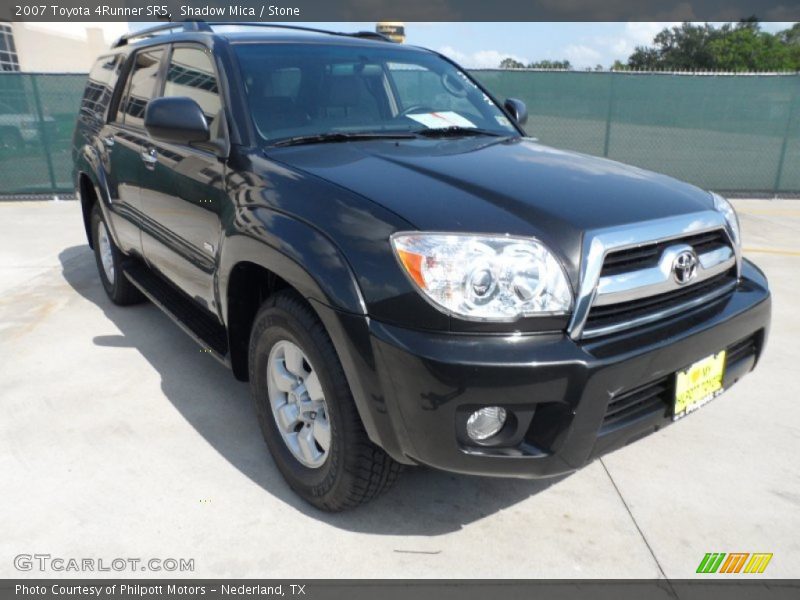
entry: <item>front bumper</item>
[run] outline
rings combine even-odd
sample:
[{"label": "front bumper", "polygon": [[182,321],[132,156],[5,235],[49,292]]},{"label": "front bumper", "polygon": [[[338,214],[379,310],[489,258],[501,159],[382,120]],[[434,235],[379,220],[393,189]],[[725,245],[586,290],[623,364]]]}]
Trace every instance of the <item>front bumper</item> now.
[{"label": "front bumper", "polygon": [[[599,455],[625,445],[672,422],[673,373],[702,358],[726,348],[731,350],[724,381],[725,389],[754,367],[764,347],[770,319],[771,303],[766,279],[755,266],[744,260],[741,281],[733,294],[709,305],[656,325],[596,340],[574,341],[564,334],[512,336],[462,335],[410,330],[367,320],[369,333],[350,338],[345,367],[370,436],[399,461],[420,463],[448,471],[496,476],[545,477],[573,471]],[[485,405],[500,405],[513,415],[512,426],[501,435],[502,445],[476,445],[467,439],[464,428],[468,413]],[[361,357],[356,366],[352,356]]]}]

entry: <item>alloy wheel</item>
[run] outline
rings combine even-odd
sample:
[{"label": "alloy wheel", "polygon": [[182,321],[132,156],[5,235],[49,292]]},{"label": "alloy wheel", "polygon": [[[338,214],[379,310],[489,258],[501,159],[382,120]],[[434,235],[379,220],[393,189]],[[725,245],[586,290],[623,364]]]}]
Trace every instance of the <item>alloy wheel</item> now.
[{"label": "alloy wheel", "polygon": [[310,468],[319,468],[325,463],[331,447],[331,429],[328,410],[318,375],[302,350],[295,343],[283,339],[274,345],[269,356],[267,366],[268,395],[274,419],[284,442],[295,458],[303,465]]},{"label": "alloy wheel", "polygon": [[105,224],[101,221],[98,225],[98,243],[101,262],[105,276],[109,282],[113,284],[115,272],[111,242]]}]

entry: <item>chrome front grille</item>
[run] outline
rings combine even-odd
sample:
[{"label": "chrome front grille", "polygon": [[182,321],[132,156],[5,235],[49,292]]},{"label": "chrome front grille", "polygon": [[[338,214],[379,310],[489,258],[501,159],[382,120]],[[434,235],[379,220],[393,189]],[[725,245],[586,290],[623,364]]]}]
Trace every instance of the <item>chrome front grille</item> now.
[{"label": "chrome front grille", "polygon": [[589,233],[584,242],[583,280],[569,334],[575,339],[599,337],[645,325],[707,304],[732,292],[738,281],[740,262],[738,250],[732,242],[724,217],[713,211],[699,213]]},{"label": "chrome front grille", "polygon": [[[593,306],[601,306],[623,303],[668,293],[688,290],[735,267],[736,261],[734,250],[729,243],[721,244],[711,247],[704,245],[693,246],[691,238],[681,238],[649,245],[658,248],[658,253],[649,266],[638,265],[623,271],[618,271],[612,274],[602,275],[606,270],[605,265],[601,273]],[[696,257],[697,263],[694,278],[688,283],[681,283],[676,279],[673,267],[678,256],[687,251]],[[606,258],[604,265],[611,260],[613,266],[616,253],[610,253]]]},{"label": "chrome front grille", "polygon": [[[636,270],[648,268],[658,265],[660,258],[668,247],[675,244],[675,240],[668,240],[610,252],[605,259],[601,273],[601,277],[605,277]],[[692,247],[699,256],[703,254],[725,247],[730,248],[730,244],[724,231],[717,230],[681,238],[679,241]]]}]

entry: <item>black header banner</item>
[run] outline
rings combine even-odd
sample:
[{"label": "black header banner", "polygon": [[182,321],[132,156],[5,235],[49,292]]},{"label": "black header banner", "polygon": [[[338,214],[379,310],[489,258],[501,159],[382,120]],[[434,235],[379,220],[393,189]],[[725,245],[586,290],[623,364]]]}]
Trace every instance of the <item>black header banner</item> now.
[{"label": "black header banner", "polygon": [[574,598],[590,598],[594,600],[671,600],[796,600],[800,595],[800,581],[760,579],[737,580],[706,579],[701,578],[690,580],[395,580],[243,580],[179,579],[171,580],[149,579],[58,579],[0,580],[0,600],[210,600],[249,599],[268,600],[280,598],[298,600],[474,600],[494,599],[499,600],[570,600]]},{"label": "black header banner", "polygon": [[763,21],[800,21],[800,0],[459,0],[1,0],[0,21],[142,21],[199,19],[209,21],[368,21],[394,20],[408,22],[429,21],[449,22],[456,21],[504,22],[514,21],[736,21],[754,16]]}]

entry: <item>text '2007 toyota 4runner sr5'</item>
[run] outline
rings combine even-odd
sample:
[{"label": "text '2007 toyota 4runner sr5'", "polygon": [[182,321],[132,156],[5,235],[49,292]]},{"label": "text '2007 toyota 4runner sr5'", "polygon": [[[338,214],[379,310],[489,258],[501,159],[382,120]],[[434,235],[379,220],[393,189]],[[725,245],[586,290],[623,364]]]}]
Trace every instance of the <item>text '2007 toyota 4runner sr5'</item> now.
[{"label": "text '2007 toyota 4runner sr5'", "polygon": [[680,418],[722,392],[754,367],[763,349],[770,318],[770,295],[764,274],[741,256],[739,222],[731,205],[721,197],[666,177],[606,160],[545,147],[525,136],[526,107],[512,98],[501,105],[467,73],[435,52],[394,44],[373,34],[343,34],[261,24],[223,33],[207,23],[168,24],[123,38],[91,70],[74,139],[75,182],[102,283],[113,303],[128,304],[149,298],[242,380],[248,380],[264,437],[279,470],[297,494],[324,510],[342,510],[375,497],[395,480],[402,464],[420,464],[460,473],[537,478],[564,473]]}]

